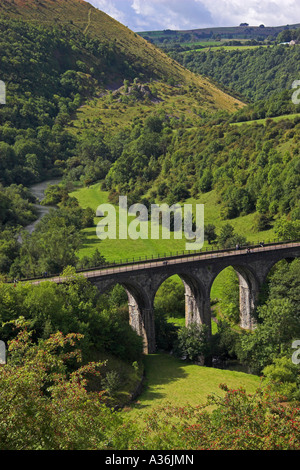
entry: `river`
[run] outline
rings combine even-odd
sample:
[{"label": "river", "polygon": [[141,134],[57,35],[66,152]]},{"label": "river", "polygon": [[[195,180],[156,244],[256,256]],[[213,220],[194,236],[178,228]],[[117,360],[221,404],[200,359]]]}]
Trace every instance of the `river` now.
[{"label": "river", "polygon": [[[51,185],[55,185],[61,183],[61,177],[56,179],[49,180],[39,183],[38,183],[29,187],[30,191],[35,198],[40,202],[44,199],[45,195],[45,190]],[[44,206],[36,203],[34,205],[38,212],[38,219],[24,228],[31,234],[34,230],[36,225],[50,210],[54,206]]]}]

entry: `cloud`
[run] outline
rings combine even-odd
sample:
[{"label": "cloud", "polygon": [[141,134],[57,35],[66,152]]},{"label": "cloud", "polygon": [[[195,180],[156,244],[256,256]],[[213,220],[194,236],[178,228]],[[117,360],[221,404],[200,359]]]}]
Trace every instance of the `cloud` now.
[{"label": "cloud", "polygon": [[212,8],[212,2],[209,0],[198,0],[200,4],[205,6],[210,10],[213,20],[213,24],[217,26],[232,26],[240,24],[242,22],[246,22],[252,25],[264,24],[267,26],[276,26],[290,24],[294,24],[298,22],[300,17],[300,4],[298,0],[249,0],[245,1],[239,0],[214,0]]},{"label": "cloud", "polygon": [[185,3],[181,0],[142,0],[90,0],[91,4],[103,11],[135,31],[150,30],[175,29],[186,29],[210,26],[212,23],[212,17],[207,7],[196,0],[187,0]]},{"label": "cloud", "polygon": [[236,26],[242,22],[246,22],[252,25],[264,24],[268,26],[284,25],[296,23],[300,17],[300,0],[89,0],[93,5],[127,26],[134,31],[140,31],[170,29],[177,30],[192,29],[219,26]]},{"label": "cloud", "polygon": [[154,29],[187,29],[199,27],[200,23],[205,26],[209,26],[212,22],[212,17],[207,7],[196,0],[183,1],[181,0],[154,0],[150,1],[146,0],[133,0],[132,7],[136,14],[145,22],[149,22],[157,27]]},{"label": "cloud", "polygon": [[[111,0],[90,0],[89,3],[90,3],[97,8],[106,13],[110,16],[118,21],[123,24],[125,24],[127,16],[126,11],[126,9],[124,12],[124,5],[117,1]],[[130,1],[123,1],[122,3],[124,4],[126,3],[130,4]]]}]

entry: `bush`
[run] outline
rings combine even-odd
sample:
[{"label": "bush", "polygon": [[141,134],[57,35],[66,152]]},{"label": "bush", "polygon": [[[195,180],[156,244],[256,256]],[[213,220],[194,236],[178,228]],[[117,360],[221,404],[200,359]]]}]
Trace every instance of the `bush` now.
[{"label": "bush", "polygon": [[[66,364],[71,358],[80,361],[80,356],[76,348],[76,344],[81,335],[64,335],[57,333],[45,341],[41,341],[38,345],[32,343],[30,335],[26,330],[22,330],[14,341],[9,344],[8,364],[0,368],[0,395],[6,398],[0,402],[0,450],[84,450],[116,448],[120,449],[128,447],[127,439],[129,429],[123,434],[123,421],[120,413],[113,413],[106,405],[101,393],[92,393],[87,391],[87,375],[100,375],[99,368],[102,363],[91,363],[77,368],[71,374],[67,373]],[[119,436],[118,428],[122,429]],[[124,438],[127,443],[122,443]]]},{"label": "bush", "polygon": [[121,384],[121,380],[119,375],[117,371],[112,370],[112,371],[107,372],[105,377],[102,381],[102,385],[106,392],[111,396],[118,390]]},{"label": "bush", "polygon": [[157,293],[155,300],[155,308],[159,311],[164,312],[167,316],[176,317],[183,317],[185,310],[185,295],[184,297],[185,289],[182,281],[176,282],[174,278],[169,278],[161,285]]},{"label": "bush", "polygon": [[282,399],[290,401],[295,400],[300,401],[300,375],[299,366],[293,363],[290,357],[281,357],[275,359],[273,363],[263,369],[263,373],[266,378],[267,383],[269,383],[272,390],[282,396]]},{"label": "bush", "polygon": [[199,361],[200,358],[207,355],[209,351],[209,348],[207,336],[207,328],[205,325],[201,325],[194,323],[192,323],[186,327],[180,328],[178,332],[178,339],[175,346],[176,355],[187,358],[192,361]]},{"label": "bush", "polygon": [[155,332],[156,344],[157,348],[162,350],[169,351],[173,349],[174,345],[177,340],[177,334],[178,328],[172,323],[168,322],[165,314],[161,311],[155,310]]},{"label": "bush", "polygon": [[265,214],[257,213],[254,218],[254,221],[252,229],[255,231],[259,232],[263,231],[268,230],[271,228],[271,221],[270,217]]},{"label": "bush", "polygon": [[[225,396],[209,396],[206,404],[195,407],[191,406],[177,407],[170,406],[155,408],[152,413],[145,417],[146,426],[143,433],[140,429],[129,448],[136,450],[142,449],[149,450],[239,450],[300,450],[300,408],[293,406],[282,406],[275,397],[270,394],[268,389],[258,389],[255,394],[247,394],[244,389],[230,390],[224,383],[219,386],[225,392]],[[212,406],[215,411],[209,412],[205,409]]]},{"label": "bush", "polygon": [[236,234],[234,228],[231,224],[227,223],[221,227],[220,232],[218,236],[217,242],[220,246],[220,247],[224,249],[231,248],[235,247],[237,245],[242,246],[246,244],[247,242],[246,238],[243,236]]}]

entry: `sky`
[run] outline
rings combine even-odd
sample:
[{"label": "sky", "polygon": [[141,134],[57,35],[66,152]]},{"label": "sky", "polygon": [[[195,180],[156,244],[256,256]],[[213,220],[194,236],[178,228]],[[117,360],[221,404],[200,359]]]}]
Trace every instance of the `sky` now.
[{"label": "sky", "polygon": [[86,0],[91,4],[108,14],[134,31],[144,31],[170,29],[181,30],[220,26],[236,26],[245,22],[253,26],[263,24],[267,26],[273,26],[300,23],[300,0],[295,0]]}]

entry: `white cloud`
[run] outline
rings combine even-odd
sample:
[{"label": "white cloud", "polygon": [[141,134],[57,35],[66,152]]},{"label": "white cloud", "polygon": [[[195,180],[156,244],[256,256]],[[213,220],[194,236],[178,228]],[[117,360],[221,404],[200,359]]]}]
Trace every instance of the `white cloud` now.
[{"label": "white cloud", "polygon": [[195,0],[188,0],[184,2],[180,0],[95,0],[90,0],[90,3],[119,21],[136,31],[147,30],[176,29],[187,29],[212,25],[212,18],[207,8]]},{"label": "white cloud", "polygon": [[120,2],[112,0],[106,1],[108,0],[90,0],[89,4],[90,3],[97,8],[106,13],[113,18],[122,23],[125,24],[126,18],[126,13],[122,10],[122,6],[121,8],[117,7]]},{"label": "white cloud", "polygon": [[300,22],[300,0],[88,0],[95,6],[135,31],[171,29],[189,29],[219,26],[236,26],[242,22],[246,22],[252,25],[258,25],[262,23],[268,26],[291,24]]},{"label": "white cloud", "polygon": [[298,0],[249,0],[245,1],[239,0],[214,0],[213,4],[210,0],[196,0],[201,4],[206,6],[210,11],[215,25],[222,26],[237,25],[244,21],[252,25],[258,25],[262,23],[268,26],[276,26],[296,23],[300,22],[300,4]]}]

